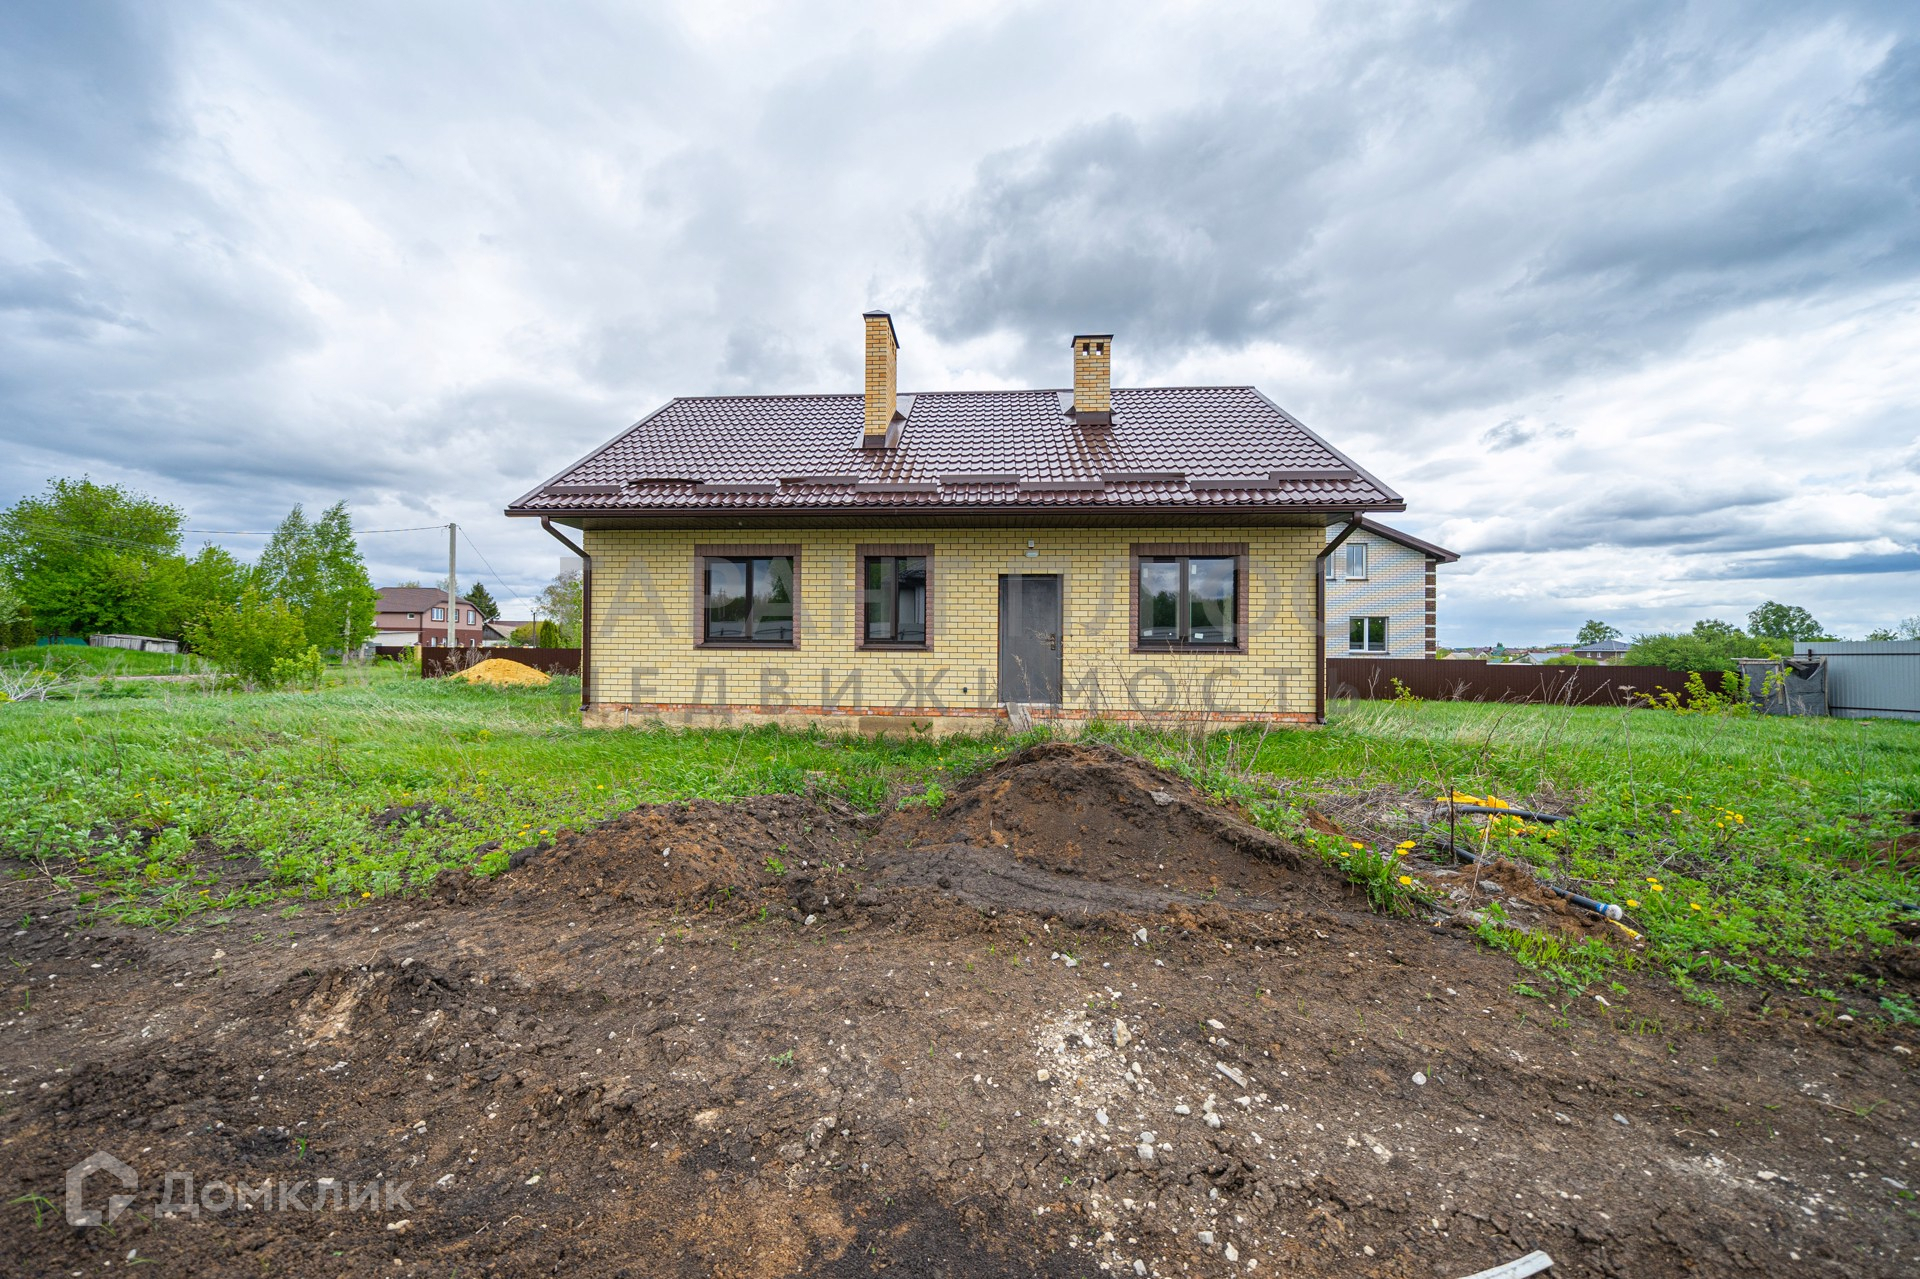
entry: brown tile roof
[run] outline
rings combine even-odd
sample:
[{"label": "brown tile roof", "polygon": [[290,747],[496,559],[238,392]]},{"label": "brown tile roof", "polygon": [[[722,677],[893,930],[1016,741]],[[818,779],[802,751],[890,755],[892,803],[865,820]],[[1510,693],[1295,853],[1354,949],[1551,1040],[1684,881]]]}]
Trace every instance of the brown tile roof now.
[{"label": "brown tile roof", "polygon": [[1460,558],[1459,554],[1425,541],[1403,531],[1386,525],[1372,519],[1363,517],[1359,523],[1364,529],[1445,563],[1455,562]]},{"label": "brown tile roof", "polygon": [[[378,589],[377,612],[425,612],[435,607],[442,607],[446,604],[447,592],[441,588],[393,586]],[[458,597],[460,607],[472,607],[471,602],[464,597]]]},{"label": "brown tile roof", "polygon": [[1154,509],[1307,511],[1404,510],[1400,497],[1250,386],[1114,389],[1111,426],[1081,426],[1072,417],[1070,392],[1050,390],[904,394],[897,447],[861,449],[863,397],[857,394],[678,398],[508,506],[510,516],[594,516],[908,510]]}]

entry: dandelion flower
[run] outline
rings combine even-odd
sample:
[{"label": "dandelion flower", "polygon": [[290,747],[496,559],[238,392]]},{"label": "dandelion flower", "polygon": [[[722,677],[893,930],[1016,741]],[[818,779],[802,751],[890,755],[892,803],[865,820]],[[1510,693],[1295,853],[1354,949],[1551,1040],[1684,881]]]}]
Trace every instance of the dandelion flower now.
[{"label": "dandelion flower", "polygon": [[1664,892],[1664,888],[1658,884],[1651,885],[1651,891],[1656,892]]},{"label": "dandelion flower", "polygon": [[1412,849],[1415,845],[1415,840],[1409,839],[1401,842],[1395,846],[1400,849]]},{"label": "dandelion flower", "polygon": [[1411,886],[1413,882],[1412,878],[1406,875],[1398,876],[1398,882],[1404,886]]},{"label": "dandelion flower", "polygon": [[1355,850],[1364,850],[1365,846],[1363,843],[1357,842],[1351,842],[1351,848]]},{"label": "dandelion flower", "polygon": [[1634,899],[1628,899],[1625,904],[1630,908],[1639,908],[1640,902]]},{"label": "dandelion flower", "polygon": [[364,891],[360,894],[363,899],[370,898],[371,894],[369,891]]},{"label": "dandelion flower", "polygon": [[1696,901],[1689,901],[1690,908],[1695,911],[1700,911],[1704,908]]}]

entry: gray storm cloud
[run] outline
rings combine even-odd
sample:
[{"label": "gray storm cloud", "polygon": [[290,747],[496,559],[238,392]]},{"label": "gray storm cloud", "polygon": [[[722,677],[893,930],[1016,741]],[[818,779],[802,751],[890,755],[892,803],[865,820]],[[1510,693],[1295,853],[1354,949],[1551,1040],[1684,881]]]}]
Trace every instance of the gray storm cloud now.
[{"label": "gray storm cloud", "polygon": [[[552,573],[554,550],[497,514],[505,501],[675,394],[855,389],[858,311],[890,305],[904,338],[902,378],[914,386],[1059,384],[1065,336],[1087,326],[1114,331],[1123,381],[1253,381],[1411,496],[1407,528],[1472,553],[1442,577],[1442,639],[1547,637],[1599,600],[1629,627],[1687,623],[1706,602],[1792,593],[1831,624],[1860,630],[1920,610],[1920,379],[1907,352],[1920,348],[1920,14],[1910,5],[1676,4],[1210,8],[1003,6],[984,11],[734,10],[720,4],[340,5],[288,11],[209,3],[14,5],[0,9],[0,501],[84,470],[182,503],[196,527],[267,529],[291,504],[349,499],[369,527],[458,519],[487,550],[511,596]],[[432,537],[369,545],[383,576],[427,577],[441,552]]]}]

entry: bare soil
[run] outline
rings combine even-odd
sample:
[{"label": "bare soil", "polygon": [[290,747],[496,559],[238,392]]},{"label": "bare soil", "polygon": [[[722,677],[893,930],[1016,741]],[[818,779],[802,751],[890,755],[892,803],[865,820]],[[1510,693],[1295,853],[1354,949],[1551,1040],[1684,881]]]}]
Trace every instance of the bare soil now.
[{"label": "bare soil", "polygon": [[[1340,875],[1162,773],[1103,749],[1055,745],[1024,752],[925,804],[877,818],[800,797],[650,807],[544,848],[502,876],[419,899],[249,917],[186,934],[84,924],[47,878],[0,884],[8,958],[0,1001],[0,1273],[68,1276],[150,1261],[155,1275],[1004,1276],[1196,1275],[1463,1276],[1543,1247],[1561,1275],[1912,1275],[1920,1251],[1914,1032],[1834,1021],[1817,999],[1739,989],[1711,1013],[1654,980],[1545,1000],[1515,992],[1529,975],[1452,923],[1378,916]],[[65,1169],[97,1150],[127,1161],[139,1176],[129,1209],[109,1225],[74,1228],[62,1216]],[[162,1216],[167,1175],[293,1188],[293,1202]],[[339,1211],[317,1184],[407,1183],[404,1206]],[[1920,971],[1909,948],[1858,961],[1909,993]],[[1519,897],[1535,890],[1507,867],[1488,876]],[[94,1173],[85,1202],[103,1208],[112,1178]],[[1537,922],[1581,926],[1549,897]],[[1427,865],[1442,895],[1465,886]]]}]

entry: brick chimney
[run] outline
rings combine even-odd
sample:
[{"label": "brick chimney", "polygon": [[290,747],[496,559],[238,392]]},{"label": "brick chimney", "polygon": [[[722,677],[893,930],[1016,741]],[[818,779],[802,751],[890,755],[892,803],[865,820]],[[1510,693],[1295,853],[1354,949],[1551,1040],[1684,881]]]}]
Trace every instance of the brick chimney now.
[{"label": "brick chimney", "polygon": [[876,310],[864,313],[865,329],[865,365],[863,447],[885,448],[897,407],[897,339],[888,312]]},{"label": "brick chimney", "polygon": [[1075,420],[1084,425],[1111,423],[1111,334],[1081,334],[1073,337],[1074,365],[1073,398]]}]

